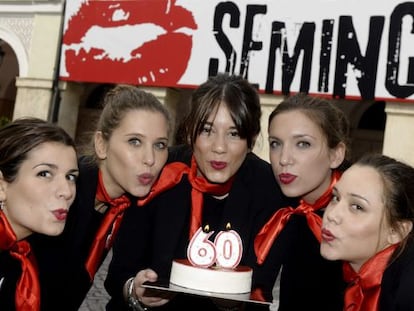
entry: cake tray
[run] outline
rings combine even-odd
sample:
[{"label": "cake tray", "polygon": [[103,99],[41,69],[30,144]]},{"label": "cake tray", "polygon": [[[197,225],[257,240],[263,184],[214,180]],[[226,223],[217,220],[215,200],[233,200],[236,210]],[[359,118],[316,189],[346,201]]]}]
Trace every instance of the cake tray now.
[{"label": "cake tray", "polygon": [[176,293],[181,293],[207,297],[217,298],[226,300],[237,301],[252,303],[270,305],[273,301],[267,301],[264,297],[265,295],[260,294],[260,289],[256,289],[249,293],[237,294],[228,294],[197,290],[191,289],[173,284],[169,283],[169,281],[160,281],[152,282],[146,281],[142,286],[142,287],[150,289],[157,291]]}]

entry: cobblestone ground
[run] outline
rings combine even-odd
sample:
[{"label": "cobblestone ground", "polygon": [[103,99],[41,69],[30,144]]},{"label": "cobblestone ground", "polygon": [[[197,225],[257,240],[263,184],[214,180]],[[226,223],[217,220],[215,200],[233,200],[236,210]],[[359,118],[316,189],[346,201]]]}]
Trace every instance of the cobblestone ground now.
[{"label": "cobblestone ground", "polygon": [[102,265],[98,271],[95,277],[94,283],[87,296],[85,300],[79,310],[80,311],[105,311],[105,306],[109,298],[109,297],[104,288],[103,283],[106,276],[108,265],[111,258],[111,254],[110,252]]}]

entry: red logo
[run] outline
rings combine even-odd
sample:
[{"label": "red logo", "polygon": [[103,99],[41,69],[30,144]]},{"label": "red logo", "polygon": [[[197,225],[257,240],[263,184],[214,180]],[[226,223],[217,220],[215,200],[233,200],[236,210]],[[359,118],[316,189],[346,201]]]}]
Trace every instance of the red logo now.
[{"label": "red logo", "polygon": [[186,8],[176,5],[176,0],[116,1],[103,0],[97,1],[88,0],[81,5],[75,15],[68,17],[67,27],[63,37],[61,79],[65,80],[76,81],[106,83],[124,83],[163,86],[175,86],[186,70],[191,53],[192,45],[192,32],[198,29],[192,14]]}]

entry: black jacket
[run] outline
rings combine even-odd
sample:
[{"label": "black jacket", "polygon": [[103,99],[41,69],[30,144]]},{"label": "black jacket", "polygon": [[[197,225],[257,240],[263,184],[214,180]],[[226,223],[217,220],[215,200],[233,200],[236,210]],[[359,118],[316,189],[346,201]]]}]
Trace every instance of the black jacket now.
[{"label": "black jacket", "polygon": [[[186,175],[177,186],[161,194],[148,204],[151,210],[152,217],[148,232],[144,236],[136,223],[138,216],[137,211],[133,209],[128,210],[113,249],[113,256],[105,283],[105,287],[111,296],[111,300],[107,306],[107,310],[121,310],[126,307],[122,295],[122,286],[129,277],[134,276],[139,270],[150,267],[156,271],[161,279],[168,281],[173,259],[186,258],[186,251],[189,240],[189,229],[191,206],[191,186]],[[253,246],[254,237],[258,230],[276,209],[287,204],[276,182],[269,163],[257,157],[254,153],[249,153],[236,175],[233,185],[228,197],[220,203],[208,195],[204,195],[203,223],[208,223],[215,233],[225,229],[226,223],[230,222],[233,229],[239,233],[243,242],[244,253],[240,264],[252,266],[255,261]],[[158,309],[179,309],[194,303],[215,309],[209,300],[189,296],[179,295],[166,306]],[[180,148],[177,152],[171,152],[169,161],[181,161],[190,164],[191,152]]]},{"label": "black jacket", "polygon": [[391,264],[385,271],[382,280],[380,298],[380,311],[414,311],[414,296],[413,292],[414,284],[414,243],[411,242],[397,259],[391,263]]},{"label": "black jacket", "polygon": [[12,257],[8,251],[2,251],[0,254],[0,310],[5,311],[15,311],[15,298],[16,286],[18,281],[21,276],[21,266],[20,262],[16,259]]},{"label": "black jacket", "polygon": [[[261,266],[255,265],[255,275],[256,285],[264,289],[267,294],[271,291],[277,277],[280,277],[280,282],[279,311],[296,311],[307,310],[330,311],[343,311],[343,294],[346,285],[342,273],[342,261],[329,261],[323,258],[320,254],[320,245],[308,225],[305,216],[299,215],[292,215],[280,234],[276,239],[265,261]],[[258,306],[249,309],[253,310],[268,310],[265,308],[259,308]]]}]

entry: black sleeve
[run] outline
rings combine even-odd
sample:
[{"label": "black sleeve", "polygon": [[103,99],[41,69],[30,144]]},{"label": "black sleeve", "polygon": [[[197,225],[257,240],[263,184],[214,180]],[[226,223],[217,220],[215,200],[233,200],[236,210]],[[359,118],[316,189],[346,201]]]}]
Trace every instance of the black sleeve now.
[{"label": "black sleeve", "polygon": [[137,272],[148,267],[149,261],[151,234],[152,212],[151,207],[151,203],[142,207],[132,206],[126,210],[120,227],[112,248],[112,258],[108,268],[107,276],[104,282],[104,286],[110,297],[106,310],[128,310],[123,295],[123,287],[128,278],[135,276]]}]

